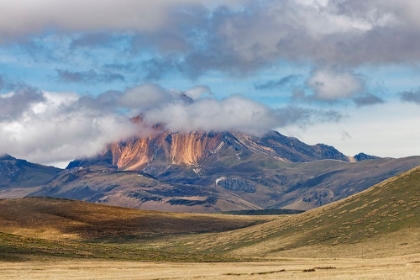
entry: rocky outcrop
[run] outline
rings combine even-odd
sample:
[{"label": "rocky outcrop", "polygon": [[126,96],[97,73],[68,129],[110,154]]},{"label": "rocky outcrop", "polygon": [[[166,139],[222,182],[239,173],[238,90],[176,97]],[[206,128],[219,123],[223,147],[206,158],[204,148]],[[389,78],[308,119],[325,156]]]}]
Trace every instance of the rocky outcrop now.
[{"label": "rocky outcrop", "polygon": [[234,191],[242,191],[248,193],[254,193],[256,192],[256,188],[255,184],[246,180],[234,178],[230,178],[228,179],[224,179],[217,181],[217,185],[222,187],[227,190]]}]

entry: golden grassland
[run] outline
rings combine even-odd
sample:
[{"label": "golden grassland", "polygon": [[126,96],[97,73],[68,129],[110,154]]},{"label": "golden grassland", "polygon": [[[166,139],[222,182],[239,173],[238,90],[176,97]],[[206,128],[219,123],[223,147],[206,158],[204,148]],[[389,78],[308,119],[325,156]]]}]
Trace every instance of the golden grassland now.
[{"label": "golden grassland", "polygon": [[61,199],[35,198],[0,200],[0,279],[7,279],[207,279],[412,279],[420,276],[420,167],[380,183],[365,191],[335,203],[297,215],[281,216],[241,216],[214,214],[185,214],[135,210]]},{"label": "golden grassland", "polygon": [[132,262],[89,260],[57,260],[10,263],[0,262],[0,279],[23,279],[44,280],[53,279],[57,280],[66,279],[80,280],[91,279],[136,279],[140,280],[175,279],[299,279],[379,279],[383,280],[418,279],[420,272],[420,255],[414,255],[401,258],[369,259],[283,259],[274,261],[221,263],[190,263],[156,262]]}]

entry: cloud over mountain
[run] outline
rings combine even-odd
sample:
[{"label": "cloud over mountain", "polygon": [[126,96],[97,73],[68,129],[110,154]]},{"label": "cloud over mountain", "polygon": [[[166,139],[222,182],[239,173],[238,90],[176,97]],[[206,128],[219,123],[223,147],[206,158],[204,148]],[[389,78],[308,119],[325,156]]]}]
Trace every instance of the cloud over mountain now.
[{"label": "cloud over mountain", "polygon": [[[382,120],[397,139],[407,131],[399,125],[390,128],[391,103],[400,102],[409,109],[419,103],[417,71],[420,61],[420,4],[411,0],[216,0],[169,0],[149,1],[127,0],[76,0],[72,1],[30,0],[0,0],[0,129],[4,141],[2,152],[8,144],[16,149],[8,152],[16,156],[31,154],[34,161],[50,162],[67,158],[72,154],[95,153],[103,143],[111,140],[113,130],[117,139],[132,134],[135,128],[126,120],[141,113],[148,122],[163,122],[171,129],[238,129],[257,134],[271,128],[294,126],[292,130],[342,119],[343,114],[354,118],[367,108],[377,108]],[[73,123],[72,132],[67,135],[59,128],[64,122]],[[362,134],[371,139],[377,132],[367,129]],[[43,130],[47,136],[57,137],[57,141],[42,139]],[[342,122],[338,131],[347,131],[348,123]],[[62,151],[63,157],[53,156],[54,151]],[[331,128],[324,133],[331,140]],[[410,123],[412,116],[406,116],[405,122]],[[393,144],[392,149],[405,146]],[[77,129],[76,122],[84,123]],[[34,141],[41,143],[38,149]],[[51,152],[46,148],[51,143]]]},{"label": "cloud over mountain", "polygon": [[[137,134],[148,133],[147,127],[161,122],[168,130],[185,132],[193,130],[217,131],[232,130],[261,135],[271,129],[293,123],[309,123],[314,120],[335,121],[342,116],[328,112],[295,108],[273,109],[262,104],[240,96],[234,96],[220,100],[209,98],[198,99],[194,102],[185,100],[179,92],[168,90],[154,84],[143,84],[123,91],[106,92],[96,97],[79,95],[74,93],[56,93],[44,92],[31,88],[14,91],[0,97],[0,139],[0,153],[7,153],[37,162],[50,163],[68,161],[77,157],[91,156],[102,150],[107,143],[118,141]],[[144,117],[143,128],[131,122],[129,118],[140,114]],[[206,87],[202,86],[188,90],[202,92]]]}]

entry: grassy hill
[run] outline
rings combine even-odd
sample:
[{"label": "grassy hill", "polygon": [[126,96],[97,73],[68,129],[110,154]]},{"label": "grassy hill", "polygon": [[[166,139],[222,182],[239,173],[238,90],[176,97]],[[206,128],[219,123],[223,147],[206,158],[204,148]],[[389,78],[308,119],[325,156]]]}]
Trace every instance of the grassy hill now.
[{"label": "grassy hill", "polygon": [[177,235],[190,236],[200,233],[218,232],[237,229],[265,222],[273,218],[268,217],[169,213],[122,208],[71,200],[36,197],[19,199],[8,199],[0,200],[0,259],[12,259],[16,257],[41,256],[83,257],[152,260],[169,259],[196,260],[201,258],[218,259],[218,256],[187,254],[180,253],[175,255],[170,251],[159,250],[143,246],[157,238],[166,239]]},{"label": "grassy hill", "polygon": [[210,252],[224,252],[230,255],[276,257],[284,256],[317,257],[329,256],[346,257],[384,256],[415,253],[420,253],[420,168],[417,168],[387,180],[363,192],[334,203],[297,215],[278,219],[264,224],[232,232],[228,234],[203,236],[191,246],[199,247]]},{"label": "grassy hill", "polygon": [[287,257],[341,257],[364,258],[398,256],[408,254],[420,254],[420,167],[379,183],[363,192],[334,203],[296,215],[272,216],[239,216],[215,214],[185,214],[135,210],[61,199],[39,198],[30,198],[0,201],[0,258],[7,259],[25,256],[53,256],[126,259],[143,260],[219,261],[253,259],[275,259]]}]

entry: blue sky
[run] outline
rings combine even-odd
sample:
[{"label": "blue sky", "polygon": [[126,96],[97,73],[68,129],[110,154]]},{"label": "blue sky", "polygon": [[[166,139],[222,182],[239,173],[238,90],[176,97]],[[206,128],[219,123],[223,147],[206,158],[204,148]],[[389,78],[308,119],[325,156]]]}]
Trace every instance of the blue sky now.
[{"label": "blue sky", "polygon": [[[95,155],[105,144],[140,133],[127,119],[143,113],[146,123],[165,122],[168,129],[181,131],[194,129],[215,130],[238,130],[259,135],[270,129],[275,129],[286,135],[296,137],[309,144],[323,143],[333,145],[348,156],[361,152],[381,156],[401,157],[420,154],[420,131],[417,124],[420,119],[420,19],[420,3],[408,0],[304,0],[252,1],[162,0],[156,1],[118,0],[89,0],[57,1],[5,0],[0,3],[2,15],[0,23],[0,152],[42,163],[62,166],[74,158]],[[179,97],[184,93],[195,101],[191,104]]]}]

